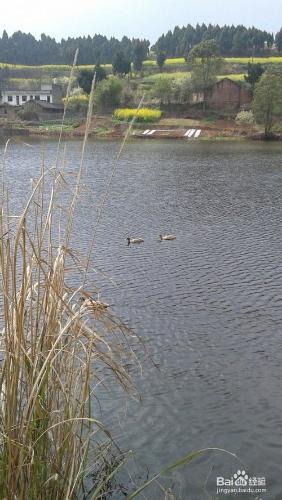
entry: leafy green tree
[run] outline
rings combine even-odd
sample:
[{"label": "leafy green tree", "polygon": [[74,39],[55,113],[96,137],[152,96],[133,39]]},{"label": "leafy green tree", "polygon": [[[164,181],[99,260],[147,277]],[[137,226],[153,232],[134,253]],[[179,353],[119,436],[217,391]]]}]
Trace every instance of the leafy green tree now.
[{"label": "leafy green tree", "polygon": [[196,91],[206,91],[216,80],[217,75],[220,70],[222,62],[219,52],[219,48],[215,40],[206,40],[194,46],[189,55],[188,61],[191,65],[192,73],[192,82]]},{"label": "leafy green tree", "polygon": [[147,42],[145,41],[136,40],[133,49],[133,62],[134,68],[136,72],[141,72],[143,67],[143,63],[147,56],[149,47]]},{"label": "leafy green tree", "polygon": [[217,40],[219,44],[220,48],[221,54],[226,56],[230,56],[232,52],[233,39],[233,35],[232,28],[226,26],[224,27],[223,27],[219,35]]},{"label": "leafy green tree", "polygon": [[250,54],[249,53],[248,49],[252,50],[253,41],[249,38],[247,31],[242,27],[242,29],[237,29],[233,37],[232,51],[232,55],[242,56],[246,55]]},{"label": "leafy green tree", "polygon": [[122,51],[120,51],[116,53],[116,54],[113,61],[113,72],[115,75],[124,76],[130,73],[131,69],[131,65],[130,61],[125,55]]},{"label": "leafy green tree", "polygon": [[251,86],[253,90],[256,83],[257,83],[265,71],[263,67],[260,63],[256,64],[248,63],[247,73],[248,73],[246,77],[245,75],[245,79]]},{"label": "leafy green tree", "polygon": [[[79,95],[74,95],[69,97],[68,102],[68,111],[72,114],[77,114],[86,115],[89,103],[89,96],[84,94],[77,94]],[[62,101],[66,102],[66,98]]]},{"label": "leafy green tree", "polygon": [[190,78],[168,78],[161,75],[156,81],[152,90],[152,97],[153,97],[159,100],[161,104],[182,104],[189,103],[192,93],[192,84]]},{"label": "leafy green tree", "polygon": [[81,70],[77,78],[77,81],[79,86],[85,93],[89,94],[91,90],[92,82],[94,76],[94,72],[93,72],[89,70]]},{"label": "leafy green tree", "polygon": [[96,107],[101,110],[102,109],[109,110],[107,109],[112,109],[119,106],[121,102],[123,87],[123,82],[119,78],[115,77],[111,77],[98,83],[94,96]]},{"label": "leafy green tree", "polygon": [[157,53],[157,64],[160,70],[162,71],[166,60],[166,53],[163,51],[161,51]]},{"label": "leafy green tree", "polygon": [[107,77],[107,73],[105,69],[99,64],[101,63],[97,63],[94,68],[94,74],[96,74],[95,79],[96,83],[98,83],[101,81],[106,79]]},{"label": "leafy green tree", "polygon": [[191,78],[184,77],[182,78],[178,78],[173,81],[173,102],[175,103],[182,104],[186,104],[190,102],[192,94],[193,94],[193,90]]},{"label": "leafy green tree", "polygon": [[281,120],[282,112],[282,74],[281,70],[273,69],[268,69],[263,75],[256,85],[255,87],[254,96],[252,107],[255,118],[258,123],[263,125],[266,138],[270,136],[274,125],[277,121]]},{"label": "leafy green tree", "polygon": [[276,35],[275,41],[277,49],[280,52],[282,52],[282,27],[279,32]]},{"label": "leafy green tree", "polygon": [[159,100],[162,104],[168,104],[171,102],[173,90],[173,79],[162,76],[155,81],[154,86],[152,90],[152,96]]},{"label": "leafy green tree", "polygon": [[107,74],[105,70],[98,64],[94,67],[94,71],[86,70],[81,70],[79,74],[77,79],[79,87],[82,88],[85,93],[90,94],[92,85],[93,77],[94,79],[94,74],[96,74],[95,80],[97,84],[98,83],[103,80],[107,78]]}]

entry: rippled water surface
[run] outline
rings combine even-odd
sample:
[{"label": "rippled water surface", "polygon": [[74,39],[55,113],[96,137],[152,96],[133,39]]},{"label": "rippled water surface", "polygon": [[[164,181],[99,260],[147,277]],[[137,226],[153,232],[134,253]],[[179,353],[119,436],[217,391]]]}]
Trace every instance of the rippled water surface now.
[{"label": "rippled water surface", "polygon": [[[190,451],[205,447],[224,448],[236,454],[242,463],[229,456],[218,453],[210,454],[177,471],[167,480],[178,499],[197,500],[216,498],[216,476],[230,477],[243,466],[250,476],[266,477],[267,494],[254,496],[245,494],[235,498],[282,499],[282,412],[281,391],[282,369],[282,230],[282,166],[281,161],[282,145],[276,144],[141,141],[129,143],[119,163],[97,235],[93,264],[112,281],[97,275],[103,298],[109,302],[115,312],[145,340],[146,352],[140,348],[141,372],[130,366],[141,396],[141,401],[105,396],[105,418],[111,425],[121,447],[134,449],[136,460],[132,473],[143,477],[159,470]],[[85,186],[76,221],[76,246],[81,252],[86,252],[119,143],[100,142],[89,144],[86,156]],[[30,178],[38,176],[43,152],[47,166],[55,162],[56,142],[48,141],[44,144],[33,142],[30,147],[20,144],[12,145],[7,157],[7,170],[13,194],[13,208],[16,212],[25,198]],[[65,161],[66,176],[70,179],[77,165],[81,144],[71,140],[66,146]],[[145,244],[138,246],[126,246],[126,236],[145,238]],[[161,233],[175,233],[177,241],[159,243],[157,236]],[[156,487],[144,494],[145,498],[158,499],[164,496],[162,490]]]}]

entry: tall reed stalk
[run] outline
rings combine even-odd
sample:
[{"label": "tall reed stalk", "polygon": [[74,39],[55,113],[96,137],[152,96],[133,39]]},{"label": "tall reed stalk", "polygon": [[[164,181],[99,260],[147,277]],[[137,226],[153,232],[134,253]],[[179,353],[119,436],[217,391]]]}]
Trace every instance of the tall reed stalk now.
[{"label": "tall reed stalk", "polygon": [[[0,205],[0,305],[1,309],[0,360],[0,498],[9,500],[70,499],[83,497],[85,470],[96,472],[111,442],[110,434],[92,413],[94,384],[103,382],[104,373],[110,370],[116,381],[126,390],[130,387],[130,380],[121,360],[130,354],[123,337],[128,333],[108,311],[105,305],[93,299],[89,291],[84,289],[85,277],[83,273],[82,283],[73,288],[68,283],[68,278],[74,266],[79,266],[74,252],[69,246],[74,225],[74,214],[81,187],[84,154],[91,118],[91,107],[88,114],[86,130],[76,182],[71,187],[67,184],[57,156],[56,166],[48,170],[42,161],[40,177],[34,182],[29,199],[20,216],[16,217],[10,210],[10,196],[6,189],[5,170],[3,166],[2,198]],[[97,474],[94,498],[100,498],[107,486],[107,478]],[[56,206],[63,184],[69,195],[69,205],[64,212]],[[87,460],[91,448],[92,463],[90,469]],[[103,435],[102,446],[96,444]],[[93,85],[90,108],[93,102]],[[65,219],[62,213],[68,213]]]}]

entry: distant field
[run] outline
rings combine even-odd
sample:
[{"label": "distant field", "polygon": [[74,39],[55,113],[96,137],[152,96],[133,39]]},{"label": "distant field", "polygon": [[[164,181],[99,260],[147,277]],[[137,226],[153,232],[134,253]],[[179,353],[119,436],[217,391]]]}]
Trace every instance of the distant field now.
[{"label": "distant field", "polygon": [[221,80],[225,78],[228,78],[234,81],[244,81],[245,74],[243,73],[241,74],[232,74],[218,75],[218,80]]},{"label": "distant field", "polygon": [[184,58],[173,58],[171,59],[166,59],[166,64],[169,65],[185,64],[186,62]]},{"label": "distant field", "polygon": [[[54,72],[65,72],[71,69],[71,65],[19,65],[3,63],[0,63],[0,67],[1,69],[5,68],[13,70],[32,70],[32,69],[40,71],[43,73]],[[250,62],[265,64],[282,64],[282,56],[280,57],[256,57],[252,59],[251,57],[240,57],[242,58],[235,57],[229,58],[225,58],[225,62],[229,63],[240,64],[246,64]],[[171,58],[166,60],[165,66],[182,65],[186,64],[185,58]],[[152,60],[148,60],[144,62],[144,67],[156,66],[156,61]],[[93,69],[93,65],[82,65],[77,67],[78,70],[85,69]],[[111,64],[102,65],[106,70],[111,70],[112,66]]]},{"label": "distant field", "polygon": [[[181,65],[186,63],[185,59],[183,58],[171,58],[167,59],[166,58],[165,65],[171,66],[169,65]],[[156,66],[156,61],[152,60],[148,60],[144,62],[144,66]]]},{"label": "distant field", "polygon": [[169,79],[177,79],[190,78],[191,76],[191,72],[186,72],[182,71],[184,72],[173,72],[167,73],[165,72],[161,73],[157,73],[144,78],[143,81],[148,83],[152,82],[153,83],[160,78]]},{"label": "distant field", "polygon": [[[0,68],[2,69],[6,68],[14,70],[36,70],[48,73],[48,72],[61,71],[70,71],[71,69],[71,65],[20,65],[14,64],[0,63]],[[76,67],[78,70],[87,69],[93,69],[94,65],[81,65]],[[109,64],[104,64],[106,65],[100,65],[102,66],[106,69],[111,69],[113,65]]]},{"label": "distant field", "polygon": [[[70,76],[71,66],[67,65],[37,65],[33,66],[25,65],[19,65],[0,63],[0,68],[3,72],[0,77],[8,79],[14,84],[19,87],[25,88],[37,80],[45,80],[57,78],[59,84],[66,84],[66,79]],[[167,59],[162,74],[158,70],[156,61],[148,60],[144,62],[144,72],[146,76],[143,80],[143,83],[149,85],[154,83],[160,77],[171,79],[181,79],[192,76],[187,70],[187,65],[184,58],[176,58],[172,59]],[[231,74],[221,75],[219,78],[227,77],[235,81],[244,81],[244,76],[243,72],[247,63],[252,61],[252,58],[225,58],[226,67],[224,71]],[[282,57],[272,57],[266,58],[258,57],[253,59],[253,63],[270,64],[282,64]],[[82,65],[75,68],[74,77],[76,78],[80,70],[85,69],[93,69],[93,65]],[[112,64],[103,65],[109,75],[112,70]]]},{"label": "distant field", "polygon": [[[186,78],[191,78],[191,72],[176,72],[168,73],[164,72],[162,73],[158,73],[144,78],[143,81],[145,83],[153,83],[159,79],[160,78],[168,79],[170,80],[174,80]],[[236,74],[232,74],[234,73],[230,74],[218,75],[218,79],[220,80],[224,78],[228,78],[234,81],[244,81],[244,78],[245,74],[244,73]]]},{"label": "distant field", "polygon": [[[249,57],[235,58],[237,57],[233,57],[229,58],[224,58],[224,61],[228,63],[241,64],[248,64],[248,62],[251,62],[265,64],[282,64],[282,57],[257,57],[253,58]],[[167,59],[165,63],[165,64],[169,66],[170,65],[185,64],[186,62],[184,58],[175,58],[173,59]],[[146,63],[152,63],[155,61],[146,61]]]},{"label": "distant field", "polygon": [[251,63],[272,64],[282,64],[282,57],[264,57],[266,58],[261,57],[257,57],[253,58],[249,57],[235,58],[236,57],[232,58],[225,58],[225,61],[229,63],[240,64],[246,64]]},{"label": "distant field", "polygon": [[[224,61],[228,63],[241,64],[248,64],[248,62],[251,62],[265,64],[282,64],[282,57],[253,57],[255,58],[249,57],[233,57],[229,58],[224,58]],[[171,58],[166,60],[165,66],[178,65],[182,65],[186,64],[185,58]],[[156,66],[156,61],[150,60],[144,62],[144,66]]]}]

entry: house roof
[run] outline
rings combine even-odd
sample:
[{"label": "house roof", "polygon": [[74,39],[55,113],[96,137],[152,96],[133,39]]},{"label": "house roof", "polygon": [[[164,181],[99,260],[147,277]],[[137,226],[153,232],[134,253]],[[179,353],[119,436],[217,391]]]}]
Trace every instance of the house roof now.
[{"label": "house roof", "polygon": [[232,79],[228,77],[225,77],[221,79],[216,82],[213,86],[219,85],[221,83],[225,81],[227,81],[237,86],[241,86],[242,85],[242,81],[232,80]]},{"label": "house roof", "polygon": [[12,88],[14,89],[4,89],[2,90],[2,94],[9,95],[50,95],[52,94],[52,90],[32,89],[34,90],[18,89]]},{"label": "house roof", "polygon": [[59,104],[50,103],[46,101],[40,100],[30,100],[32,101],[27,101],[24,105],[24,107],[29,107],[27,106],[33,105],[41,107],[43,109],[64,110],[64,106]]},{"label": "house roof", "polygon": [[11,109],[14,107],[12,106],[8,103],[4,102],[0,102],[0,108],[4,108]]},{"label": "house roof", "polygon": [[53,89],[53,83],[42,83],[35,79],[29,79],[25,80],[21,79],[13,79],[2,82],[2,93],[9,94],[25,94],[42,93],[47,95],[51,93]]}]

